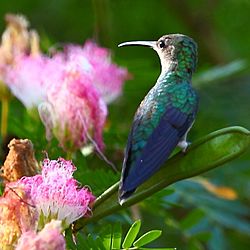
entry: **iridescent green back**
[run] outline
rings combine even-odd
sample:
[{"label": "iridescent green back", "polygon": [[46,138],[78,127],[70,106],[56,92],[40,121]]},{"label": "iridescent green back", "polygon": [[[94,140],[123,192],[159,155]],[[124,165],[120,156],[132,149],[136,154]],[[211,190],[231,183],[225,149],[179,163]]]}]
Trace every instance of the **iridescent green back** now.
[{"label": "iridescent green back", "polygon": [[131,133],[133,134],[131,143],[130,164],[132,164],[137,159],[150,136],[159,123],[161,118],[166,111],[167,107],[171,106],[177,108],[182,112],[188,115],[192,116],[196,114],[197,110],[198,102],[198,98],[196,93],[188,81],[183,81],[175,72],[166,76],[163,81],[158,82],[150,91],[144,99],[140,105],[136,113],[134,118],[134,122]]}]

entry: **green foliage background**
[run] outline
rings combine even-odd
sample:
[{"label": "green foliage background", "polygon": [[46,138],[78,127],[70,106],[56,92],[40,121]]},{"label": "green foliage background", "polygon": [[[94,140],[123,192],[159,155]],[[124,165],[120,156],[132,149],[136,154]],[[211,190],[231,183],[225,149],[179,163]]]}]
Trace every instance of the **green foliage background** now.
[{"label": "green foliage background", "polygon": [[[191,36],[199,45],[199,59],[198,70],[194,77],[194,85],[198,90],[200,97],[200,108],[196,122],[189,136],[189,140],[192,141],[210,132],[224,127],[238,125],[250,128],[249,98],[250,92],[250,47],[249,21],[250,1],[237,0],[203,1],[193,0],[189,1],[181,0],[174,1],[160,0],[47,0],[0,0],[0,31],[4,30],[4,16],[7,12],[21,13],[27,16],[33,28],[37,30],[41,36],[42,46],[45,52],[52,46],[70,42],[82,43],[87,39],[93,38],[100,44],[113,50],[114,61],[128,68],[134,78],[124,86],[124,94],[109,107],[108,125],[105,131],[106,154],[117,166],[120,170],[123,157],[123,153],[134,112],[142,99],[155,82],[160,70],[159,60],[152,50],[139,47],[117,49],[117,44],[124,41],[135,40],[154,40],[166,33],[181,33]],[[214,184],[233,188],[238,193],[238,200],[231,201],[219,198],[205,190],[201,184],[193,179],[177,183],[142,202],[139,207],[116,214],[89,225],[84,231],[98,235],[105,225],[119,220],[126,230],[137,215],[138,209],[142,222],[142,232],[155,228],[163,230],[161,238],[152,246],[166,246],[181,249],[249,249],[250,233],[250,149],[242,157],[204,175],[209,180]],[[34,144],[38,160],[44,159],[43,150],[47,150],[51,159],[66,155],[57,146],[57,141],[47,144],[44,129],[36,115],[30,116],[18,100],[12,99],[10,109],[8,133],[23,138],[30,138]],[[76,176],[81,183],[90,185],[94,193],[98,195],[120,178],[114,171],[95,155],[84,157],[78,151],[73,160],[78,169]],[[4,158],[4,146],[2,146],[2,161]]]}]

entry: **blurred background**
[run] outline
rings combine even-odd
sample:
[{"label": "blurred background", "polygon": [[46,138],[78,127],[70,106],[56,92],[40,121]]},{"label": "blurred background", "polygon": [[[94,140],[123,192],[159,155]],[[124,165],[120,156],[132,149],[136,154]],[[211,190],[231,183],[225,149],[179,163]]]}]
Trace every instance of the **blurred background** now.
[{"label": "blurred background", "polygon": [[[20,13],[26,16],[30,22],[32,28],[37,30],[41,38],[42,49],[46,52],[53,46],[59,47],[65,43],[74,43],[83,44],[86,39],[93,39],[103,46],[111,49],[114,61],[127,68],[133,77],[125,84],[123,95],[109,107],[109,115],[104,136],[107,156],[120,168],[128,134],[135,110],[147,92],[154,84],[160,72],[160,65],[157,55],[153,50],[142,47],[116,48],[119,43],[132,40],[156,40],[162,35],[172,33],[182,33],[191,37],[197,42],[199,49],[199,61],[193,84],[200,95],[200,107],[196,122],[189,136],[189,140],[193,141],[210,132],[228,126],[239,125],[250,129],[249,97],[250,93],[250,38],[249,23],[250,1],[244,0],[224,0],[216,1],[180,0],[174,1],[160,0],[156,1],[134,0],[21,0],[0,0],[0,31],[3,32],[5,26],[4,17],[5,13]],[[234,249],[250,249],[250,149],[242,157],[206,174],[202,177],[195,178],[177,183],[140,204],[139,212],[144,230],[155,228],[163,229],[163,235],[157,242],[158,246],[176,247],[180,249],[209,249],[213,250]],[[119,179],[119,174],[113,173],[105,163],[92,154],[86,158],[79,156],[78,165],[83,165],[82,171],[77,173],[78,179],[90,185],[96,195]],[[43,158],[42,150],[46,148],[46,140],[41,138],[42,125],[35,126],[25,115],[25,109],[17,100],[13,100],[14,105],[11,106],[8,133],[20,137],[27,137],[33,141],[39,159]],[[107,218],[99,222],[97,226],[104,225],[110,222],[120,220],[126,229],[136,215],[129,211]],[[63,153],[56,149],[50,148],[49,154],[56,157]],[[18,118],[25,125],[25,129],[17,125]],[[94,224],[90,230],[98,234]]]}]

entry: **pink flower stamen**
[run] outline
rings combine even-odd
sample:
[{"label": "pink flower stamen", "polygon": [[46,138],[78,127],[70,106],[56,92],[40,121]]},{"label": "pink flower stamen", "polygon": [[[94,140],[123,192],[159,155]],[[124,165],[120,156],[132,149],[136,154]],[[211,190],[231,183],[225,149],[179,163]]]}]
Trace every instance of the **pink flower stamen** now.
[{"label": "pink flower stamen", "polygon": [[57,160],[51,160],[47,159],[44,161],[41,175],[37,175],[32,177],[25,177],[20,180],[21,183],[25,185],[26,190],[30,195],[34,203],[40,214],[46,218],[52,218],[63,221],[67,227],[69,225],[74,221],[80,218],[80,217],[88,215],[91,209],[90,205],[94,202],[95,198],[87,188],[81,188],[79,189],[77,181],[72,176],[76,168],[71,161],[64,160],[62,157]]}]

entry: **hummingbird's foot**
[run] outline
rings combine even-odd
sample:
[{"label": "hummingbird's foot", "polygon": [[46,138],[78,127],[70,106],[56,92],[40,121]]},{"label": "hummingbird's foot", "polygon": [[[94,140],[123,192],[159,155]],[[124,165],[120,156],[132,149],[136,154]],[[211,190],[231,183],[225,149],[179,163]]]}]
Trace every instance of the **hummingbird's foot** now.
[{"label": "hummingbird's foot", "polygon": [[186,141],[187,140],[182,140],[184,141],[180,141],[177,146],[180,147],[183,153],[186,153],[186,151],[188,147],[191,143]]}]

